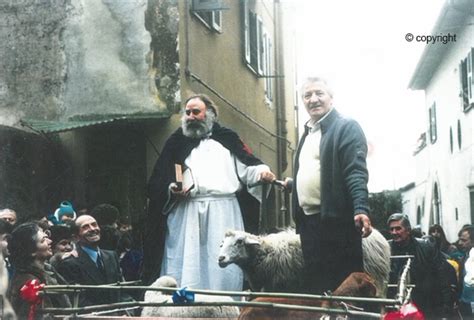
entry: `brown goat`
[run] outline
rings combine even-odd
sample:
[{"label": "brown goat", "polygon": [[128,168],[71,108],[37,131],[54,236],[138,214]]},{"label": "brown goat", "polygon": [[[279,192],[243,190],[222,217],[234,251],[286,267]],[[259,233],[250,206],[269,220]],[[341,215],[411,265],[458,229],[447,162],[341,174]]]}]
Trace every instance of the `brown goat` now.
[{"label": "brown goat", "polygon": [[[317,319],[323,315],[323,313],[310,311],[304,311],[288,309],[283,309],[260,307],[244,307],[241,312],[238,319],[241,320],[292,319]],[[337,289],[333,292],[333,296],[371,297],[375,297],[376,293],[376,288],[373,279],[365,273],[356,272],[349,275]],[[334,301],[309,299],[282,298],[264,297],[260,297],[253,300],[253,302],[263,302],[279,304],[286,304],[307,306],[329,308],[337,308],[339,303]]]}]

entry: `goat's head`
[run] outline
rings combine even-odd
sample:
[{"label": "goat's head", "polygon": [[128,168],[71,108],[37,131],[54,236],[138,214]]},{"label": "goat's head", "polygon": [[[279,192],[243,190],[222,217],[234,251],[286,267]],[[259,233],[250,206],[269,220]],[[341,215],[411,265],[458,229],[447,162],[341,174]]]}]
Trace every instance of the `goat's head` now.
[{"label": "goat's head", "polygon": [[252,246],[257,246],[261,243],[259,239],[255,236],[242,231],[228,231],[225,236],[220,249],[218,261],[220,267],[223,268],[230,264],[234,263],[241,266],[247,262],[250,257],[248,248]]}]

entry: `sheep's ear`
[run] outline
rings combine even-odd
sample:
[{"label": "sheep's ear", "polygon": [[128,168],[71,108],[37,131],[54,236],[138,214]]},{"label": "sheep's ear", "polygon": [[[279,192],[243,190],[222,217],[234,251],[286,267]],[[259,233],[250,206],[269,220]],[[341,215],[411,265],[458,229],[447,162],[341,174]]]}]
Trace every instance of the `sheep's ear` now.
[{"label": "sheep's ear", "polygon": [[248,245],[260,245],[260,241],[259,243],[258,239],[246,237],[245,240],[245,244]]}]

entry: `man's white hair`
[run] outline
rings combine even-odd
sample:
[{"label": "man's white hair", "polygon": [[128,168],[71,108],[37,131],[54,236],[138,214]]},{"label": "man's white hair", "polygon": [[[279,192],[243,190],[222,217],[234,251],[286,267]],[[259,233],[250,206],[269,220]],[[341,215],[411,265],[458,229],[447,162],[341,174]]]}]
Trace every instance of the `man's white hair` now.
[{"label": "man's white hair", "polygon": [[304,90],[307,85],[311,83],[321,82],[322,83],[327,87],[327,90],[330,96],[333,97],[333,91],[329,83],[325,78],[319,77],[307,77],[302,83],[302,84],[300,88],[302,98],[304,95]]}]

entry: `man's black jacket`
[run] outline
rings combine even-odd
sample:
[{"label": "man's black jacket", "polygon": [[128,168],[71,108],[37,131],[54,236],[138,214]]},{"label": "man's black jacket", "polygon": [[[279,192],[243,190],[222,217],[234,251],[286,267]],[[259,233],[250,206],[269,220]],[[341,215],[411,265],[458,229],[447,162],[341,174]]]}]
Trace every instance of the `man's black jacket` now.
[{"label": "man's black jacket", "polygon": [[[321,127],[320,156],[321,188],[321,221],[329,220],[345,222],[349,224],[353,223],[353,218],[356,213],[369,213],[368,196],[368,172],[366,164],[367,150],[367,142],[364,134],[359,124],[355,120],[341,116],[334,108],[320,123]],[[298,202],[297,188],[294,188],[293,197],[293,205],[297,232],[299,232],[301,217],[304,213]],[[295,160],[294,180],[293,187],[297,185],[297,175],[299,168],[299,157],[302,146],[308,133],[307,129],[299,144]]]},{"label": "man's black jacket", "polygon": [[[446,270],[445,265],[446,261],[441,253],[429,240],[412,237],[407,245],[401,246],[396,243],[392,240],[389,241],[391,248],[391,255],[414,255],[410,270],[410,282],[416,286],[412,292],[412,298],[416,305],[428,314],[437,314],[448,311],[452,306],[452,295],[449,283],[449,274]],[[398,279],[402,272],[407,259],[403,258],[399,259],[392,259],[390,279],[390,283],[398,283]]]}]

